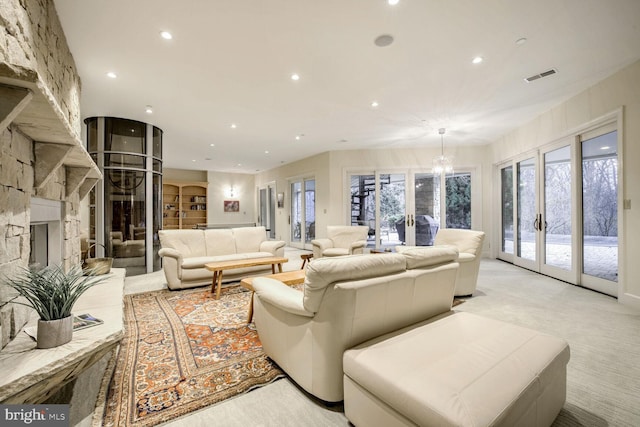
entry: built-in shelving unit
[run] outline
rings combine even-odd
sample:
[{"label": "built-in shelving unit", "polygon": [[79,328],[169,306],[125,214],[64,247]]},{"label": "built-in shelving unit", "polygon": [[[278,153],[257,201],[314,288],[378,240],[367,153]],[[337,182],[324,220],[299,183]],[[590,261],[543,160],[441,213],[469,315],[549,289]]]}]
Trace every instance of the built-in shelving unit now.
[{"label": "built-in shelving unit", "polygon": [[199,224],[203,224],[207,222],[207,182],[189,182],[165,181],[163,184],[163,229],[190,229],[194,228]]}]

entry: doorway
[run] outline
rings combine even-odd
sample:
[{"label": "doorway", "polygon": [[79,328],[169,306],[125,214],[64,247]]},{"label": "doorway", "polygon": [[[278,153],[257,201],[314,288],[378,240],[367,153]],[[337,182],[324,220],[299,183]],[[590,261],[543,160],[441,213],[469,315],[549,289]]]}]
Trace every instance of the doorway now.
[{"label": "doorway", "polygon": [[289,219],[290,227],[290,243],[292,247],[312,250],[311,240],[315,239],[315,178],[305,178],[305,179],[295,180],[290,183],[291,197],[291,211]]}]

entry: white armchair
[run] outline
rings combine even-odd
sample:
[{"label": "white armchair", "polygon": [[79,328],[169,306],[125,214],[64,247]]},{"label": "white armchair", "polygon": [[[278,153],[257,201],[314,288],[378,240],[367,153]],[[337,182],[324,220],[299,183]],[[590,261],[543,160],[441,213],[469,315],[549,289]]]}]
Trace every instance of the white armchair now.
[{"label": "white armchair", "polygon": [[314,259],[323,257],[349,255],[356,254],[363,254],[366,244],[369,228],[368,226],[327,226],[327,238],[323,238],[312,240]]},{"label": "white armchair", "polygon": [[434,245],[451,245],[456,247],[459,252],[458,262],[460,265],[456,279],[455,296],[468,296],[472,295],[476,288],[478,274],[485,232],[462,229],[440,229],[435,236]]}]

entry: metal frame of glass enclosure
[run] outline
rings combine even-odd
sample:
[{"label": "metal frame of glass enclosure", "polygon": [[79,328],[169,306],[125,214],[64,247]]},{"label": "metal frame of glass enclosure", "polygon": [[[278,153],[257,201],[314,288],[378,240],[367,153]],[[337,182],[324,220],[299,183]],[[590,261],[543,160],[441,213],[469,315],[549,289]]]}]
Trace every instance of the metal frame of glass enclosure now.
[{"label": "metal frame of glass enclosure", "polygon": [[109,117],[91,117],[84,120],[87,127],[87,150],[103,174],[103,181],[91,190],[90,196],[89,233],[90,245],[94,245],[90,252],[91,256],[106,256],[114,258],[113,266],[117,268],[126,268],[128,276],[156,271],[162,268],[158,254],[159,244],[158,231],[162,226],[162,130],[150,124],[128,119]]}]

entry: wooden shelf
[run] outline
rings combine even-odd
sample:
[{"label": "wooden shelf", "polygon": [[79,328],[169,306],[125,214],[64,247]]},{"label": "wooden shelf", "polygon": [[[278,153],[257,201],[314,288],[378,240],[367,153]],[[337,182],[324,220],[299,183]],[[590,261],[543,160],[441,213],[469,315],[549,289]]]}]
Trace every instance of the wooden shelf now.
[{"label": "wooden shelf", "polygon": [[163,184],[163,229],[193,229],[198,223],[207,223],[207,182],[189,182],[165,181]]}]

